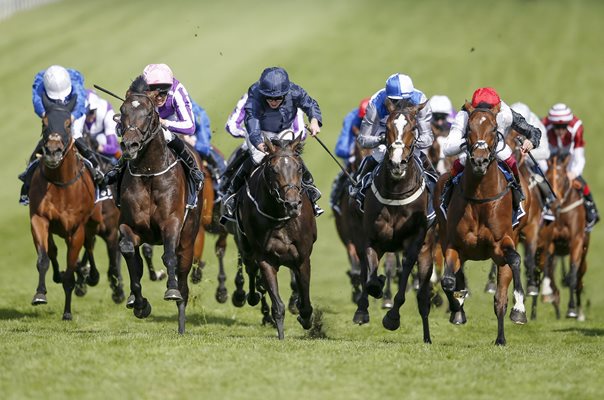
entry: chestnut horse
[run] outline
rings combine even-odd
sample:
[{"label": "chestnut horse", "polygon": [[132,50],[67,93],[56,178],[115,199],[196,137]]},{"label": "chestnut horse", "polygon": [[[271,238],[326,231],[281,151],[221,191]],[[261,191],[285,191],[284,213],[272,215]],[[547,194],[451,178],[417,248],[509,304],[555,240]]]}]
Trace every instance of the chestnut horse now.
[{"label": "chestnut horse", "polygon": [[172,152],[167,147],[157,110],[152,99],[144,93],[137,92],[136,87],[139,78],[134,81],[120,110],[123,135],[121,146],[124,158],[127,162],[121,183],[120,250],[127,263],[130,277],[130,287],[134,300],[127,305],[132,307],[136,318],[145,318],[151,313],[151,306],[142,293],[141,279],[143,270],[143,264],[139,249],[144,242],[153,245],[163,244],[164,252],[162,259],[167,271],[167,288],[163,300],[176,301],[178,312],[178,333],[183,334],[185,330],[185,312],[189,291],[187,279],[192,264],[195,240],[199,229],[201,209],[201,199],[198,193],[199,205],[192,209],[186,208],[186,177],[184,168]]},{"label": "chestnut horse", "polygon": [[[305,330],[311,328],[313,310],[310,299],[311,252],[317,237],[316,223],[312,205],[302,186],[303,162],[301,156],[302,149],[301,136],[291,141],[281,139],[265,140],[267,155],[261,164],[252,173],[239,195],[236,215],[238,228],[235,232],[235,237],[241,257],[249,277],[249,293],[247,297],[248,304],[255,306],[262,298],[257,291],[257,280],[269,294],[271,301],[271,313],[277,329],[279,339],[284,339],[284,324],[285,306],[279,295],[277,273],[282,264],[293,271],[299,297],[297,307],[299,312],[298,321]],[[287,131],[279,136],[282,137],[293,132]]]},{"label": "chestnut horse", "polygon": [[[570,257],[570,267],[568,275],[564,277],[569,287],[570,295],[566,317],[584,320],[585,316],[581,304],[581,296],[583,288],[583,278],[587,269],[587,263],[586,258],[589,245],[590,235],[585,229],[585,211],[582,194],[569,180],[566,172],[571,158],[568,154],[561,154],[551,157],[548,161],[548,167],[547,178],[551,183],[557,199],[551,206],[556,220],[543,227],[540,233],[540,243],[542,247],[538,261],[538,265],[548,280],[553,291],[553,303],[557,318],[560,318],[559,304],[560,300],[559,291],[554,278],[554,270],[556,257]],[[536,300],[533,300],[533,312],[536,319]]]},{"label": "chestnut horse", "polygon": [[[53,268],[53,282],[62,283],[65,294],[63,320],[72,320],[71,299],[75,284],[75,274],[80,250],[85,247],[87,252],[92,255],[95,234],[101,219],[101,208],[95,205],[95,186],[90,172],[76,151],[71,133],[71,113],[76,101],[75,97],[65,106],[54,104],[43,95],[43,101],[46,113],[42,120],[43,154],[38,167],[34,172],[29,192],[31,230],[37,255],[37,267],[39,275],[38,286],[31,305],[47,304],[46,293],[45,276],[51,261]],[[67,263],[65,272],[60,273],[57,258],[57,249],[52,235],[58,235],[64,239],[67,247]],[[95,286],[99,279],[98,271],[94,270],[88,279],[88,284]]]},{"label": "chestnut horse", "polygon": [[404,251],[404,257],[398,290],[394,298],[394,305],[385,315],[382,322],[385,329],[396,330],[400,325],[399,309],[404,304],[406,288],[412,268],[419,260],[418,271],[420,286],[417,294],[418,308],[423,322],[423,341],[431,344],[428,319],[430,308],[429,281],[432,271],[431,245],[423,246],[428,228],[426,215],[428,204],[428,193],[421,166],[414,156],[414,149],[417,141],[416,114],[426,105],[412,106],[404,104],[396,106],[388,100],[386,104],[389,112],[386,127],[387,153],[378,167],[364,201],[363,232],[362,242],[357,248],[361,250],[362,273],[361,277],[363,285],[362,294],[357,304],[354,321],[368,320],[368,294],[379,299],[383,294],[384,277],[377,277],[377,269],[381,258],[387,252]]},{"label": "chestnut horse", "polygon": [[440,194],[446,175],[439,179],[434,200],[439,226],[439,237],[445,258],[445,269],[441,282],[442,287],[448,298],[451,312],[450,323],[461,324],[466,322],[463,306],[465,284],[459,273],[464,262],[468,260],[477,260],[492,259],[498,267],[497,291],[494,297],[494,309],[498,322],[497,345],[505,345],[504,318],[507,310],[508,288],[513,275],[515,304],[510,315],[513,322],[526,323],[526,313],[524,307],[524,295],[520,278],[520,256],[515,248],[515,233],[512,228],[512,195],[508,182],[499,169],[496,159],[496,153],[501,147],[503,139],[497,131],[496,115],[499,111],[499,105],[492,109],[474,108],[467,102],[465,107],[469,115],[466,136],[466,147],[469,163],[458,184],[452,188],[452,196],[445,217],[439,205]]}]

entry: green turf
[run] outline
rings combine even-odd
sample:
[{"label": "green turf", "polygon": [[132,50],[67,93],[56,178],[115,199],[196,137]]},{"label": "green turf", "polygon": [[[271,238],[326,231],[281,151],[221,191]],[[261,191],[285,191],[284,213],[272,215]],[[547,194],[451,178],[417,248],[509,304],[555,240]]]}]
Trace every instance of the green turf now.
[{"label": "green turf", "polygon": [[[346,258],[329,211],[318,220],[319,238],[313,253],[312,301],[321,312],[326,339],[311,339],[289,313],[286,317],[286,340],[279,343],[273,329],[260,326],[259,308],[219,305],[214,299],[216,261],[212,254],[213,238],[207,241],[208,264],[202,285],[192,287],[186,335],[178,337],[175,305],[161,300],[165,285],[144,279],[144,290],[154,309],[147,320],[138,320],[122,305],[113,305],[105,274],[106,257],[100,245],[101,284],[73,302],[74,321],[62,323],[63,291],[47,277],[49,305],[35,308],[29,304],[38,281],[27,210],[17,204],[19,183],[16,179],[39,136],[39,121],[31,109],[31,82],[36,72],[54,63],[81,69],[89,86],[95,83],[121,94],[147,63],[166,62],[211,117],[216,145],[228,153],[238,144],[222,128],[237,99],[267,66],[280,65],[320,103],[324,115],[323,140],[332,148],[340,130],[342,118],[363,98],[378,90],[393,71],[411,74],[416,86],[429,95],[447,93],[458,107],[479,86],[494,86],[509,104],[523,100],[542,116],[553,102],[566,101],[584,121],[588,146],[585,175],[598,201],[604,193],[604,165],[599,158],[604,141],[601,97],[603,88],[604,3],[597,1],[355,1],[75,1],[64,1],[15,15],[0,23],[1,162],[0,221],[0,399],[142,399],[196,398],[213,399],[285,398],[350,399],[397,398],[544,398],[593,399],[601,397],[604,304],[601,225],[594,230],[586,280],[587,321],[555,320],[552,307],[539,303],[539,320],[520,327],[506,321],[507,347],[495,348],[496,325],[491,296],[481,293],[489,264],[475,261],[468,268],[472,295],[467,303],[468,325],[452,327],[443,309],[433,309],[431,316],[433,345],[423,345],[415,298],[411,294],[402,310],[402,329],[392,333],[381,328],[382,311],[377,301],[371,303],[371,324],[353,326]],[[329,188],[338,168],[317,143],[307,143],[305,159],[325,195],[320,204],[327,209]],[[233,289],[235,254],[230,240],[227,260],[229,292]],[[288,297],[287,270],[281,275],[283,298]],[[565,290],[562,301],[564,314],[568,295]]]}]

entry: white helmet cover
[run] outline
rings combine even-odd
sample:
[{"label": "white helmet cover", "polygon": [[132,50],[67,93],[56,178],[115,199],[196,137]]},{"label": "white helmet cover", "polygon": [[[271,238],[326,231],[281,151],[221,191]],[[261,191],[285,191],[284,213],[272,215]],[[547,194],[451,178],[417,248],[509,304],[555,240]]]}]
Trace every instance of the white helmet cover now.
[{"label": "white helmet cover", "polygon": [[57,65],[51,65],[45,72],[43,76],[43,81],[45,90],[48,97],[53,100],[59,100],[63,101],[71,93],[72,89],[71,79],[68,72],[64,67]]}]

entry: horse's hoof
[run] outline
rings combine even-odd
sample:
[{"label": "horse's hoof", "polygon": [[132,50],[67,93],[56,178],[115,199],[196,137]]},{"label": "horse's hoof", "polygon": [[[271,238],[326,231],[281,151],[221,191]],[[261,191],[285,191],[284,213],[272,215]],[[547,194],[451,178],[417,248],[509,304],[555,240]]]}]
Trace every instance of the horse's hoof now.
[{"label": "horse's hoof", "polygon": [[52,278],[54,283],[58,283],[56,284],[62,283],[62,274],[60,273],[54,274],[53,272],[53,278]]},{"label": "horse's hoof", "polygon": [[298,305],[297,304],[298,300],[297,296],[291,296],[288,303],[288,308],[289,312],[293,315],[298,315],[299,313]]},{"label": "horse's hoof", "polygon": [[393,303],[392,299],[388,298],[384,298],[382,302],[382,309],[392,309],[393,305]]},{"label": "horse's hoof", "polygon": [[268,325],[272,326],[273,328],[277,328],[277,325],[274,319],[269,315],[264,315],[262,320],[262,324],[263,326]]},{"label": "horse's hoof", "polygon": [[440,307],[442,306],[444,302],[442,296],[438,293],[437,293],[433,296],[432,300],[432,304],[436,307]]},{"label": "horse's hoof", "polygon": [[183,297],[178,289],[167,289],[164,295],[164,300],[169,301],[183,301]]},{"label": "horse's hoof", "polygon": [[491,294],[495,294],[496,292],[496,284],[493,282],[489,281],[486,285],[484,291],[487,293]]},{"label": "horse's hoof", "polygon": [[142,308],[134,308],[133,312],[136,317],[140,319],[143,319],[149,316],[152,310],[152,308],[149,302],[145,299],[144,304]]},{"label": "horse's hoof", "polygon": [[297,320],[303,328],[303,329],[307,330],[311,328],[312,324],[312,317],[305,319],[298,315]]},{"label": "horse's hoof", "polygon": [[261,299],[261,295],[257,292],[253,292],[255,293],[249,293],[247,297],[247,303],[251,306],[255,306],[259,303]]},{"label": "horse's hoof", "polygon": [[366,311],[356,311],[353,318],[353,322],[356,324],[361,325],[368,323],[369,323],[370,318],[369,317],[369,313]]},{"label": "horse's hoof", "polygon": [[125,294],[122,288],[121,287],[113,290],[112,296],[112,300],[113,300],[115,304],[119,304],[123,302],[125,298]]},{"label": "horse's hoof", "polygon": [[239,308],[244,306],[244,305],[246,301],[246,293],[243,291],[235,291],[233,294],[232,299],[232,303],[234,306]]},{"label": "horse's hoof", "polygon": [[228,298],[228,294],[226,288],[218,288],[216,291],[215,298],[218,303],[223,304],[227,302]]},{"label": "horse's hoof", "polygon": [[452,312],[449,319],[452,324],[458,325],[462,325],[466,323],[467,321],[465,314],[466,313],[462,310],[463,311],[453,312],[455,313]]},{"label": "horse's hoof", "polygon": [[505,338],[497,338],[495,342],[495,345],[500,346],[505,346],[506,344],[506,342]]},{"label": "horse's hoof", "polygon": [[529,285],[527,288],[527,296],[534,297],[538,296],[539,292],[539,290],[537,286],[533,285]]},{"label": "horse's hoof", "polygon": [[393,331],[397,330],[400,326],[400,316],[397,316],[391,315],[391,310],[384,315],[382,322],[383,327],[388,330]]},{"label": "horse's hoof", "polygon": [[427,344],[432,344],[431,338],[429,336],[428,338],[424,338],[424,343]]},{"label": "horse's hoof", "polygon": [[585,313],[584,315],[583,311],[579,311],[577,318],[577,321],[581,322],[585,322],[586,318]]},{"label": "horse's hoof", "polygon": [[47,301],[46,295],[42,293],[36,293],[33,298],[31,304],[34,306],[45,304],[49,303]]},{"label": "horse's hoof", "polygon": [[419,279],[418,277],[414,277],[413,281],[412,282],[412,287],[414,291],[418,291],[420,286]]},{"label": "horse's hoof", "polygon": [[132,293],[128,298],[126,304],[126,308],[130,309],[134,308],[135,298],[135,297]]},{"label": "horse's hoof", "polygon": [[517,310],[516,309],[512,309],[510,313],[510,320],[517,324],[521,324],[522,325],[527,323],[527,319],[526,312]]},{"label": "horse's hoof", "polygon": [[71,321],[73,318],[71,313],[64,313],[62,317],[62,320],[67,321]]},{"label": "horse's hoof", "polygon": [[382,298],[383,294],[383,284],[380,284],[380,280],[378,279],[379,280],[371,279],[366,285],[366,290],[369,295],[377,299]]},{"label": "horse's hoof", "polygon": [[455,290],[456,278],[452,275],[446,275],[442,277],[441,282],[441,286],[444,291],[451,292]]},{"label": "horse's hoof", "polygon": [[193,268],[191,272],[191,282],[194,284],[198,284],[201,282],[202,278],[202,269],[197,266]]},{"label": "horse's hoof", "polygon": [[576,309],[570,309],[567,311],[566,318],[577,318],[578,316]]},{"label": "horse's hoof", "polygon": [[155,280],[159,281],[163,280],[167,277],[167,273],[162,269],[163,270],[156,271],[155,274],[156,279]]},{"label": "horse's hoof", "polygon": [[91,286],[93,287],[97,285],[98,284],[100,280],[100,276],[97,270],[93,269],[92,268],[89,274],[86,279],[86,283]]},{"label": "horse's hoof", "polygon": [[76,284],[74,290],[75,295],[79,297],[82,297],[86,295],[87,291],[87,285],[85,284]]}]

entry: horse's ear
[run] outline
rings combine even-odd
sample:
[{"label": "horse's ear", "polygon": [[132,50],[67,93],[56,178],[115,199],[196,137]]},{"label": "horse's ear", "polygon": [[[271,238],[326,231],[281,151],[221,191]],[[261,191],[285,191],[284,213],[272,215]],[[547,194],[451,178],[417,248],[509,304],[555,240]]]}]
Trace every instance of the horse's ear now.
[{"label": "horse's ear", "polygon": [[471,103],[466,100],[465,104],[462,107],[462,109],[466,111],[469,115],[470,114],[474,111],[474,107],[471,104]]},{"label": "horse's ear", "polygon": [[392,102],[390,98],[387,97],[384,102],[384,103],[389,114],[390,114],[396,109],[396,105]]},{"label": "horse's ear", "polygon": [[275,152],[276,151],[275,146],[269,138],[265,137],[264,138],[264,144],[265,144],[267,149],[271,154]]},{"label": "horse's ear", "polygon": [[291,148],[295,153],[299,153],[300,151],[300,149],[299,149],[302,142],[302,135],[298,135],[298,136],[294,138],[294,139],[291,143]]},{"label": "horse's ear", "polygon": [[50,100],[46,94],[47,93],[43,93],[42,98],[42,102],[47,115],[49,109],[53,106],[54,103]]},{"label": "horse's ear", "polygon": [[428,101],[425,102],[420,104],[419,104],[416,109],[416,112],[418,112],[422,110],[427,105]]},{"label": "horse's ear", "polygon": [[77,96],[75,93],[67,104],[66,107],[69,111],[73,111],[74,107],[75,107],[77,100]]},{"label": "horse's ear", "polygon": [[492,112],[496,115],[500,112],[501,108],[501,103],[496,104],[498,105],[493,106],[491,110],[492,110]]}]

